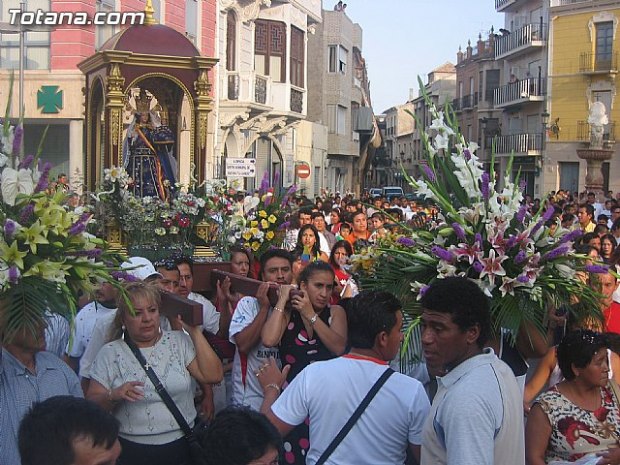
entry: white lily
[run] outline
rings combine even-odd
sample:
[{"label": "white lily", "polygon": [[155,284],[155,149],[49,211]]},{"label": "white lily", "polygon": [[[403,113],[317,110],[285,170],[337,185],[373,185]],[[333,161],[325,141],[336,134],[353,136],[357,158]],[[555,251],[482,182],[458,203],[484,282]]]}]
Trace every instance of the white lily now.
[{"label": "white lily", "polygon": [[17,170],[10,168],[5,168],[2,172],[0,180],[0,187],[3,199],[5,203],[11,206],[15,205],[16,198],[18,194],[24,194],[29,195],[33,193],[35,185],[33,180],[32,171],[29,169],[21,169]]}]

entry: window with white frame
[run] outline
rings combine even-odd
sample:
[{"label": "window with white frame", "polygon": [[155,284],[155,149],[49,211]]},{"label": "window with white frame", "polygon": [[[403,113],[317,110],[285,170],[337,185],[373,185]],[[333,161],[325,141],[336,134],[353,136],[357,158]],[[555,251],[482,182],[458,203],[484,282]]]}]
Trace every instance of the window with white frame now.
[{"label": "window with white frame", "polygon": [[328,72],[335,73],[346,74],[347,66],[348,51],[341,45],[330,45],[328,48]]},{"label": "window with white frame", "polygon": [[336,126],[337,134],[342,135],[346,134],[346,128],[347,108],[341,105],[337,105]]},{"label": "window with white frame", "polygon": [[[24,33],[24,45],[25,49],[24,64],[24,69],[49,69],[50,65],[50,32],[32,31]],[[19,69],[19,34],[14,34],[0,33],[0,69]],[[20,0],[2,0],[0,3],[0,22],[7,23],[11,20],[8,11],[11,9],[20,9]],[[39,9],[46,11],[50,11],[50,0],[26,0],[24,10],[27,11],[35,11]]]},{"label": "window with white frame", "polygon": [[[118,31],[117,26],[109,25],[95,25],[95,49],[98,50],[102,47],[104,43]],[[97,12],[108,13],[116,10],[116,0],[97,0],[96,7]]]},{"label": "window with white frame", "polygon": [[199,11],[198,4],[197,0],[186,0],[185,19],[185,25],[186,35],[190,41],[192,41],[197,47],[197,34]]}]

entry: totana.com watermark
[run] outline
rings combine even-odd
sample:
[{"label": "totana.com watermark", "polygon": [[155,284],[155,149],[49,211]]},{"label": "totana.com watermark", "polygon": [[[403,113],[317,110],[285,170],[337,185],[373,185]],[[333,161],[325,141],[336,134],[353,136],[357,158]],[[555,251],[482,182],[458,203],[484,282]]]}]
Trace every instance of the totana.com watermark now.
[{"label": "totana.com watermark", "polygon": [[38,25],[56,26],[67,25],[140,25],[144,24],[145,16],[145,12],[97,12],[91,17],[87,12],[52,12],[39,9],[35,11],[22,11],[19,9],[8,9],[10,24],[23,26]]}]

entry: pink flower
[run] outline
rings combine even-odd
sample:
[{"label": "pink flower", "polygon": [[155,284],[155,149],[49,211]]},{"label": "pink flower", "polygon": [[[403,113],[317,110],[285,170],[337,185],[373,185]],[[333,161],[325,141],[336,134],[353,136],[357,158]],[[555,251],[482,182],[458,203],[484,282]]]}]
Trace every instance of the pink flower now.
[{"label": "pink flower", "polygon": [[502,265],[502,262],[509,258],[507,256],[502,254],[496,257],[495,249],[491,249],[489,252],[489,256],[486,259],[481,252],[478,255],[478,260],[483,264],[483,269],[480,275],[480,279],[485,278],[483,277],[489,275],[489,280],[492,284],[496,276],[505,276],[506,273]]},{"label": "pink flower", "polygon": [[471,245],[463,242],[458,244],[458,246],[450,246],[449,250],[457,257],[457,261],[467,260],[471,266],[473,264],[476,258],[481,251],[481,247],[479,243],[475,242]]}]

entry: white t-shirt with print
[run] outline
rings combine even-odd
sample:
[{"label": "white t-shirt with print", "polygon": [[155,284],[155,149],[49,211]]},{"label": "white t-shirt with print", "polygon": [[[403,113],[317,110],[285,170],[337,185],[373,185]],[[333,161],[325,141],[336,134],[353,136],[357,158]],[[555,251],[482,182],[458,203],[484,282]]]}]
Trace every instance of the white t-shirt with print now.
[{"label": "white t-shirt with print", "polygon": [[109,308],[96,301],[92,301],[84,306],[77,314],[75,320],[70,341],[65,352],[71,357],[78,358],[83,355],[89,342],[97,320],[106,316],[115,314],[117,308]]},{"label": "white t-shirt with print", "polygon": [[[232,370],[233,403],[248,406],[255,410],[259,411],[263,400],[263,391],[254,373],[273,356],[279,362],[279,351],[277,347],[269,348],[260,342],[246,354],[242,354],[236,348]],[[259,304],[257,299],[253,297],[243,297],[238,303],[232,317],[229,332],[230,342],[236,343],[235,336],[252,323],[259,312]]]},{"label": "white t-shirt with print", "polygon": [[[292,425],[301,424],[309,415],[310,437],[310,446],[305,464],[313,465],[352,415],[374,384],[387,368],[387,364],[374,360],[346,355],[329,361],[316,362],[306,367],[285,389],[271,408],[274,414],[285,423]],[[421,445],[422,429],[430,407],[428,398],[421,383],[400,373],[394,373],[384,384],[351,430],[327,460],[326,465],[334,465],[347,463],[359,465],[392,465],[405,463],[408,444]]]},{"label": "white t-shirt with print", "polygon": [[203,320],[202,329],[212,334],[217,334],[218,330],[219,330],[220,314],[216,309],[214,305],[205,297],[197,293],[189,292],[187,299],[200,303],[203,307]]}]

